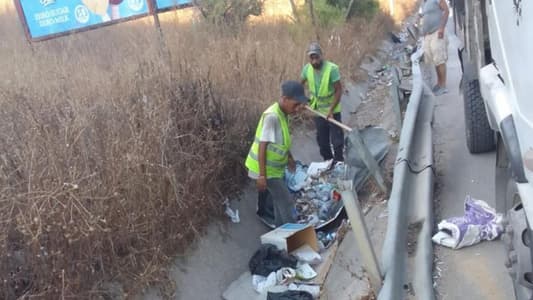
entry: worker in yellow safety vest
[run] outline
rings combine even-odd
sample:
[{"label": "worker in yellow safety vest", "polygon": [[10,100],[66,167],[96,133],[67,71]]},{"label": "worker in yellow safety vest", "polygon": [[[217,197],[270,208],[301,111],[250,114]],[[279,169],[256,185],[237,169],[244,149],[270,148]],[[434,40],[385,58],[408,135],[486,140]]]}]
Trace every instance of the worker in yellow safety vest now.
[{"label": "worker in yellow safety vest", "polygon": [[295,162],[291,154],[291,138],[289,127],[288,115],[299,112],[308,103],[309,98],[305,96],[303,85],[297,81],[284,81],[281,86],[281,97],[279,101],[271,105],[262,115],[256,130],[255,137],[245,163],[250,178],[254,179],[259,193],[258,202],[258,214],[264,222],[272,226],[278,226],[295,221],[293,215],[294,202],[283,179],[286,167],[293,173],[295,168]]},{"label": "worker in yellow safety vest", "polygon": [[[313,42],[308,46],[307,54],[309,58],[309,62],[303,68],[301,74],[301,80],[302,84],[307,83],[311,99],[311,107],[327,116],[336,120],[341,122],[341,105],[342,87],[339,69],[337,65],[329,61],[323,59],[322,49],[318,43]],[[324,160],[344,161],[343,155],[344,143],[344,135],[341,128],[320,117],[315,117],[315,122],[317,133],[317,142],[319,147],[320,153]]]}]

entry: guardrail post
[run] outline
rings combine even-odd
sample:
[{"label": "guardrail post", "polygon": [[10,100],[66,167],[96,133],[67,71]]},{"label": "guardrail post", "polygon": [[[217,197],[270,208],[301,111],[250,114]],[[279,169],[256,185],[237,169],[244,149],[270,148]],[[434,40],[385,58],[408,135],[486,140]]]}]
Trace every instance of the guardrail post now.
[{"label": "guardrail post", "polygon": [[393,68],[392,71],[393,78],[391,87],[390,88],[390,93],[392,102],[392,106],[394,114],[396,119],[397,127],[398,131],[401,131],[402,125],[402,118],[400,104],[399,86],[400,84],[400,76],[396,68]]},{"label": "guardrail post", "polygon": [[362,262],[363,267],[368,274],[371,286],[375,289],[376,294],[378,293],[382,285],[382,276],[372,243],[371,242],[363,215],[359,206],[357,195],[354,191],[353,186],[353,182],[350,180],[343,180],[340,185],[342,189],[341,194],[343,203],[352,227],[352,230],[355,236],[356,242]]}]

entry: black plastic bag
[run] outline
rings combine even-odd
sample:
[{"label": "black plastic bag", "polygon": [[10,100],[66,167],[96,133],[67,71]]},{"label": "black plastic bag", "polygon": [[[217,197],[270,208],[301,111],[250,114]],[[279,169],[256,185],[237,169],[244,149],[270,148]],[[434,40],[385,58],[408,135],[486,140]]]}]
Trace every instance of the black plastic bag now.
[{"label": "black plastic bag", "polygon": [[269,292],[267,295],[267,300],[314,300],[313,296],[309,293],[305,291],[285,291],[287,292],[277,293],[273,293]]},{"label": "black plastic bag", "polygon": [[268,276],[271,272],[275,272],[283,267],[289,267],[294,269],[297,264],[297,260],[294,256],[290,255],[285,251],[279,250],[273,245],[269,244],[264,244],[258,249],[252,257],[249,262],[249,266],[250,272],[254,275]]}]

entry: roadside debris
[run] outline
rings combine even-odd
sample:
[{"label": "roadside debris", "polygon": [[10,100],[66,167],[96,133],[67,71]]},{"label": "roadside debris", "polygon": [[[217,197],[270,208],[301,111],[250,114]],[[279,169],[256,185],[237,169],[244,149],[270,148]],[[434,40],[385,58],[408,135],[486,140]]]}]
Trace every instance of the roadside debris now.
[{"label": "roadside debris", "polygon": [[291,268],[295,268],[297,264],[297,260],[293,255],[288,255],[286,251],[280,250],[273,245],[269,244],[263,244],[250,259],[249,266],[250,271],[253,275],[268,276],[271,272],[275,272],[280,269],[287,267]]},{"label": "roadside debris", "polygon": [[504,230],[502,222],[504,217],[498,213],[483,200],[478,200],[466,195],[465,204],[465,215],[462,217],[454,217],[443,220],[438,225],[438,231],[432,238],[433,242],[453,249],[457,249],[476,244],[483,240],[495,240]]},{"label": "roadside debris", "polygon": [[344,163],[338,163],[332,167],[332,162],[326,162],[326,164],[320,164],[312,163],[307,171],[309,176],[306,180],[301,190],[295,194],[295,205],[294,216],[298,223],[305,224],[310,224],[314,226],[321,225],[335,217],[340,211],[343,205],[339,194],[336,190],[338,181],[344,173]]},{"label": "roadside debris", "polygon": [[[340,178],[353,178],[353,185],[356,190],[360,190],[369,177],[370,173],[362,161],[355,154],[348,152],[345,160],[351,165],[357,165],[349,170],[344,163],[340,162],[335,163],[331,160],[323,162],[313,162],[308,166],[297,161],[295,172],[285,171],[285,183],[294,196],[295,205],[292,212],[297,223],[313,225],[315,229],[320,229],[334,221],[340,214],[344,206],[340,194],[336,189]],[[382,128],[370,126],[359,130],[363,141],[376,161],[382,161],[388,152],[391,141],[387,132]],[[257,214],[261,221],[271,228],[275,228],[274,222],[274,212],[272,199],[266,197],[258,199],[258,207]]]},{"label": "roadside debris", "polygon": [[335,232],[326,233],[326,232],[321,231],[317,233],[317,239],[318,237],[320,249],[327,249],[334,243],[337,238],[337,233]]},{"label": "roadside debris", "polygon": [[267,300],[312,300],[315,298],[309,292],[303,291],[294,290],[290,290],[285,292],[279,293],[268,293]]},{"label": "roadside debris", "polygon": [[230,219],[233,223],[240,223],[239,210],[237,209],[234,210],[231,208],[229,199],[226,199],[223,203],[223,204],[225,207],[225,213]]},{"label": "roadside debris", "polygon": [[320,255],[315,251],[307,244],[305,244],[305,245],[293,251],[292,254],[301,262],[303,262],[312,265],[317,265],[321,263],[322,259]]},{"label": "roadside debris", "polygon": [[347,229],[346,222],[342,222],[336,231],[324,235],[331,239],[328,249],[320,247],[321,243],[314,228],[310,225],[288,223],[262,235],[260,239],[262,244],[249,261],[249,271],[244,274],[230,286],[222,297],[227,300],[249,299],[254,300],[277,299],[295,300],[302,299],[318,299],[323,285],[331,267],[338,249],[338,245],[344,236]]}]

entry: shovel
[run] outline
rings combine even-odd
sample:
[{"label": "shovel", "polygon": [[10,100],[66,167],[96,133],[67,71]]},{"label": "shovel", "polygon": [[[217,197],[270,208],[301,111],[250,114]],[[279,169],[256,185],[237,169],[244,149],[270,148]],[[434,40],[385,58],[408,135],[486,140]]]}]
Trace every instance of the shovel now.
[{"label": "shovel", "polygon": [[306,105],[305,109],[335,125],[339,127],[348,132],[347,138],[349,142],[346,148],[346,152],[352,151],[352,146],[356,153],[358,158],[360,158],[369,171],[373,176],[375,180],[381,191],[387,194],[388,190],[382,173],[377,161],[374,158],[364,143],[359,132],[356,128],[355,130],[344,124],[334,119],[329,118],[324,114],[315,110],[310,107]]}]

